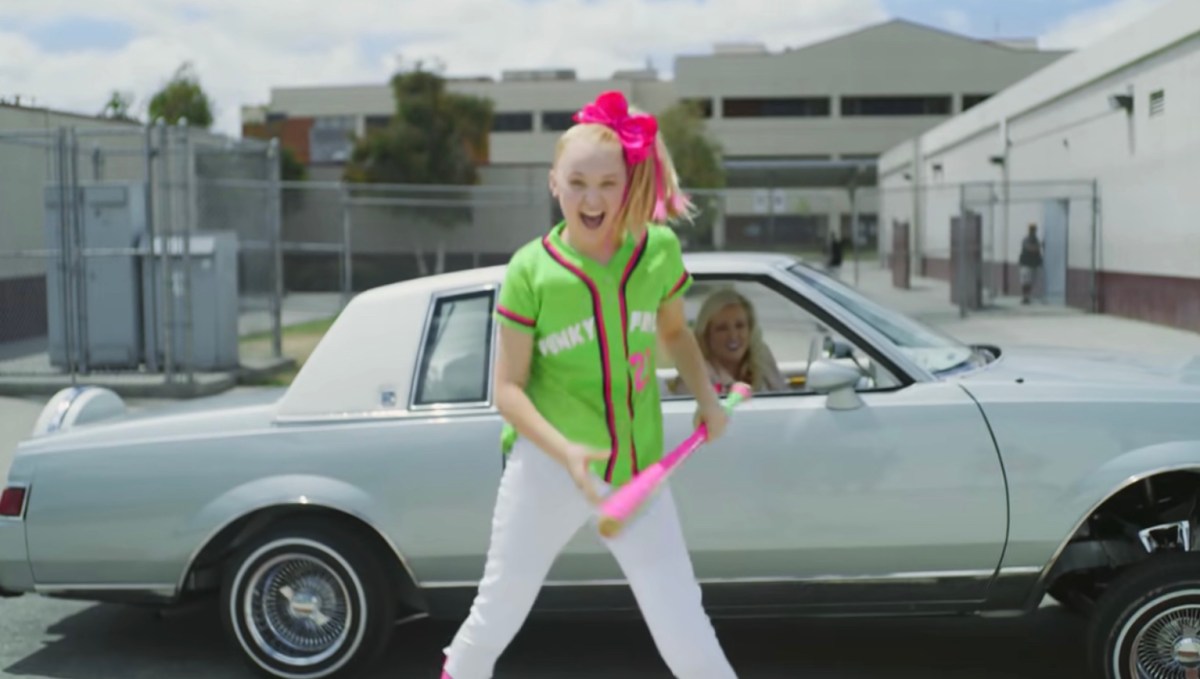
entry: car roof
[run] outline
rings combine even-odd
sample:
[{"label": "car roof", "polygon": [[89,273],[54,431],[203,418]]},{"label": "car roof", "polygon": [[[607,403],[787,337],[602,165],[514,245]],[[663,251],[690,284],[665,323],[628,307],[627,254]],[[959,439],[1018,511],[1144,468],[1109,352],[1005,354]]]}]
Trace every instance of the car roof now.
[{"label": "car roof", "polygon": [[[801,261],[797,256],[777,253],[748,251],[721,251],[717,252],[688,252],[683,255],[685,267],[693,273],[760,273]],[[406,296],[412,294],[422,297],[430,293],[460,288],[501,283],[507,266],[502,264],[429,275],[382,286],[376,290],[390,290]]]}]

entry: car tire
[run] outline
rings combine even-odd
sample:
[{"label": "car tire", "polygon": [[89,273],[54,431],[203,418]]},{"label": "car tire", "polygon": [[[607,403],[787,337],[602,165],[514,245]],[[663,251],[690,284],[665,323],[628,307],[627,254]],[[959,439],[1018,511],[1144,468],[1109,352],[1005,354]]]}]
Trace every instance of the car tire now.
[{"label": "car tire", "polygon": [[220,608],[224,631],[252,668],[267,676],[283,679],[328,679],[359,675],[378,658],[394,630],[396,598],[380,560],[359,533],[345,524],[318,519],[290,520],[267,528],[237,552],[228,563],[221,585]]},{"label": "car tire", "polygon": [[1093,676],[1105,679],[1138,679],[1162,676],[1194,676],[1184,671],[1188,667],[1200,668],[1200,554],[1167,553],[1154,556],[1135,566],[1114,581],[1097,603],[1096,610],[1088,634],[1088,654]]}]

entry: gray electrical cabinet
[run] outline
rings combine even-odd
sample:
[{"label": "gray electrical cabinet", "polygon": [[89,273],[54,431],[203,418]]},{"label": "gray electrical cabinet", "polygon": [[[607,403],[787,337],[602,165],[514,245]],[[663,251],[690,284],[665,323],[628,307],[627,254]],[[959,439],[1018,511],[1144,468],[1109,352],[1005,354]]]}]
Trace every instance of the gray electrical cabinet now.
[{"label": "gray electrical cabinet", "polygon": [[[151,273],[158,282],[158,329],[146,326],[144,335],[147,352],[154,349],[160,371],[166,367],[167,334],[170,334],[171,362],[177,372],[190,366],[199,372],[238,369],[238,318],[239,314],[238,277],[238,240],[235,232],[203,232],[190,235],[189,250],[185,258],[184,236],[155,237],[154,244],[155,257],[143,267],[145,303],[151,309]],[[190,270],[190,327],[186,290],[189,284],[184,273]],[[164,259],[169,255],[169,270]]]},{"label": "gray electrical cabinet", "polygon": [[58,185],[48,185],[44,192],[44,243],[53,254],[46,262],[49,361],[54,367],[67,368],[73,355],[76,368],[81,370],[138,368],[142,355],[142,336],[140,264],[135,254],[114,252],[138,247],[146,233],[146,208],[144,183],[99,182],[79,185],[74,196],[62,196]]}]

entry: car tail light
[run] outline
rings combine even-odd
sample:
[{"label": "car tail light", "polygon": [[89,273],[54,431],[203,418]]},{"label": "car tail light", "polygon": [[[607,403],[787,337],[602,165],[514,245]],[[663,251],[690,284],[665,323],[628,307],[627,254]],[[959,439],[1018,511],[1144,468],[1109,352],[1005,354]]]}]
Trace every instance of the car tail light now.
[{"label": "car tail light", "polygon": [[0,496],[0,517],[21,517],[25,502],[27,491],[25,487],[14,487],[5,488]]}]

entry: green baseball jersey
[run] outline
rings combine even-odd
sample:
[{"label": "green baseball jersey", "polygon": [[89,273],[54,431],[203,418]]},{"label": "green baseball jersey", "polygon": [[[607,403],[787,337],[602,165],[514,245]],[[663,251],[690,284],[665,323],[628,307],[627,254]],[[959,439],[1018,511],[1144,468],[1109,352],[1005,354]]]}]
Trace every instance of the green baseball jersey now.
[{"label": "green baseball jersey", "polygon": [[[565,223],[559,223],[548,234],[521,247],[510,259],[495,311],[499,322],[534,335],[534,347],[526,393],[540,413],[570,441],[612,452],[606,461],[594,463],[593,470],[613,486],[619,486],[661,457],[663,450],[662,412],[657,374],[657,312],[661,304],[687,291],[693,279],[684,267],[679,239],[669,227],[651,224],[640,236],[629,235],[606,266],[581,255],[562,240]],[[502,442],[507,453],[518,434],[506,423]]]}]

